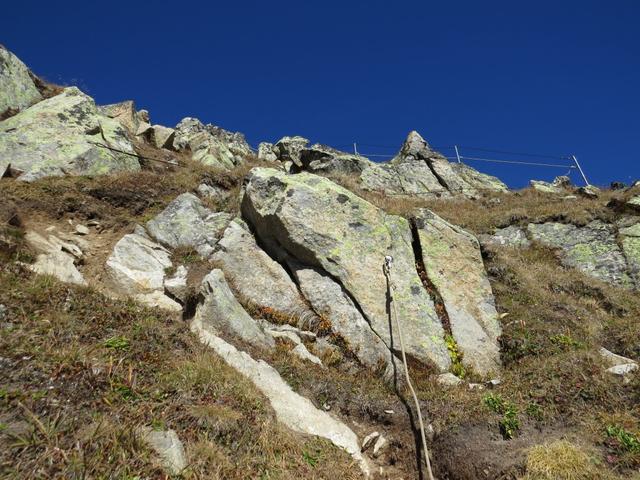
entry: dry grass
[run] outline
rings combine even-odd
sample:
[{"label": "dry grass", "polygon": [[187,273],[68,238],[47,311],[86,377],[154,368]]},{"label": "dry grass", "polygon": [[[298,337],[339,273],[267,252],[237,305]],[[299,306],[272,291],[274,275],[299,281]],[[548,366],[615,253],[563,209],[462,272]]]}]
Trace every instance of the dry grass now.
[{"label": "dry grass", "polygon": [[165,478],[159,462],[136,435],[136,427],[144,425],[174,429],[184,443],[191,463],[183,478],[356,478],[358,471],[347,454],[318,439],[302,438],[278,427],[266,400],[246,381],[220,359],[198,343],[181,321],[164,312],[143,308],[131,302],[112,301],[89,289],[63,285],[47,277],[35,277],[15,265],[5,264],[0,268],[0,304],[8,306],[9,314],[2,322],[0,386],[0,478]]},{"label": "dry grass", "polygon": [[523,480],[603,480],[609,475],[595,464],[591,456],[579,447],[565,440],[560,440],[548,444],[538,445],[530,449],[527,458],[526,469],[527,473]]}]

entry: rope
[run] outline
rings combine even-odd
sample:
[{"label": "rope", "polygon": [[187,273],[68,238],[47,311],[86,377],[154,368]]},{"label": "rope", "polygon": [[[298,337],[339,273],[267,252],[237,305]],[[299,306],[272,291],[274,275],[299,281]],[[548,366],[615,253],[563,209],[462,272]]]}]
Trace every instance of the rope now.
[{"label": "rope", "polygon": [[383,270],[388,282],[390,295],[390,303],[392,304],[395,321],[399,339],[406,380],[415,404],[418,417],[422,443],[429,477],[429,480],[434,480],[430,461],[423,420],[418,399],[410,378],[406,356],[403,336],[401,326],[398,315],[395,301],[392,294],[395,289],[395,287],[391,279],[391,275],[390,268],[394,258],[386,255]]}]

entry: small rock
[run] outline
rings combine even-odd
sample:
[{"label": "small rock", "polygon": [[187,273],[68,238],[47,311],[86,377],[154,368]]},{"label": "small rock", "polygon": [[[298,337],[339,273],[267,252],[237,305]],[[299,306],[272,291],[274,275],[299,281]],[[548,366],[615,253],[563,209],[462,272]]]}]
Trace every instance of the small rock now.
[{"label": "small rock", "polygon": [[575,195],[567,195],[561,198],[564,200],[576,200],[578,197]]},{"label": "small rock", "polygon": [[89,234],[89,228],[83,225],[79,224],[75,226],[75,233],[79,235],[85,235]]},{"label": "small rock", "polygon": [[176,271],[171,277],[164,280],[164,287],[167,292],[182,302],[185,303],[188,290],[187,283],[187,277],[188,271],[183,265],[179,265]]},{"label": "small rock", "polygon": [[174,430],[160,431],[154,430],[149,427],[141,428],[141,435],[143,439],[161,458],[165,468],[173,475],[179,475],[187,466],[187,462],[183,445]]},{"label": "small rock", "polygon": [[437,383],[441,385],[448,386],[455,386],[461,384],[463,381],[452,373],[448,372],[438,375],[436,378]]},{"label": "small rock", "polygon": [[317,365],[323,365],[321,360],[317,357],[309,352],[305,345],[302,342],[297,345],[292,349],[292,353],[304,360],[309,361]]},{"label": "small rock", "polygon": [[501,384],[501,380],[499,379],[492,379],[485,383],[490,388],[494,388]]},{"label": "small rock", "polygon": [[588,186],[581,187],[577,190],[577,194],[578,193],[584,197],[593,199],[598,198],[600,191],[601,190],[592,185],[586,185]]},{"label": "small rock", "polygon": [[384,413],[389,415],[393,415],[395,413],[394,410],[390,409],[386,410],[384,410]]},{"label": "small rock", "polygon": [[611,181],[610,188],[612,190],[622,190],[626,188],[626,184],[622,182],[614,181],[612,183]]},{"label": "small rock", "polygon": [[90,220],[87,222],[87,226],[92,227],[96,227],[100,226],[100,222],[96,220]]},{"label": "small rock", "polygon": [[386,438],[381,435],[377,438],[377,439],[373,447],[373,455],[375,458],[379,457],[382,452],[382,451],[388,444],[388,440],[387,442]]},{"label": "small rock", "polygon": [[375,440],[380,436],[380,432],[375,431],[367,435],[363,440],[361,450],[362,451],[364,452],[373,442]]},{"label": "small rock", "polygon": [[468,387],[470,391],[471,390],[484,390],[485,388],[485,386],[481,384],[475,383],[469,383]]},{"label": "small rock", "polygon": [[8,312],[8,308],[5,305],[1,304],[0,305],[0,323],[2,320],[3,322],[6,317]]},{"label": "small rock", "polygon": [[621,365],[636,363],[635,361],[631,359],[614,353],[602,347],[599,351],[600,355],[605,361],[609,367],[613,367]]},{"label": "small rock", "polygon": [[629,363],[627,364],[623,364],[608,368],[606,371],[608,373],[622,378],[624,383],[629,383],[630,381],[628,375],[638,369],[638,363]]}]

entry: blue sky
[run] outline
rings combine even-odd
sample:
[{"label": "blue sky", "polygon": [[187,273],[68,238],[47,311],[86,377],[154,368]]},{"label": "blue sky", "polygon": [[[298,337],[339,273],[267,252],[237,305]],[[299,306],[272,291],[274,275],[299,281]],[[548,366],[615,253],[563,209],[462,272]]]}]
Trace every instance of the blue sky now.
[{"label": "blue sky", "polygon": [[[363,154],[392,155],[410,130],[418,130],[433,146],[461,145],[463,155],[567,164],[568,161],[475,151],[465,147],[557,155],[576,154],[593,184],[606,184],[613,180],[629,181],[640,178],[640,3],[636,0],[596,1],[439,1],[295,2],[291,1],[177,2],[85,2],[8,2],[3,7],[0,42],[13,51],[37,73],[52,81],[78,85],[102,104],[133,98],[139,108],[148,108],[153,122],[172,126],[187,115],[245,134],[252,145],[295,133],[325,144],[345,147],[357,141]],[[549,179],[568,170],[468,162],[476,168],[499,176],[513,186],[522,186],[531,178]]]}]

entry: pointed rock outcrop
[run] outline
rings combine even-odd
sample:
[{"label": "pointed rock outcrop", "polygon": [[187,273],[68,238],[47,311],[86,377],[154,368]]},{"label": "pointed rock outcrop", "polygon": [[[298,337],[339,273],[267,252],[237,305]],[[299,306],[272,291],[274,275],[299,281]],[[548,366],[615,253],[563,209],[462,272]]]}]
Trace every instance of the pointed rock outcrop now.
[{"label": "pointed rock outcrop", "polygon": [[0,121],[5,116],[18,112],[42,100],[42,96],[35,84],[25,64],[12,53],[0,44]]},{"label": "pointed rock outcrop", "polygon": [[361,311],[371,327],[387,346],[395,350],[399,348],[396,332],[390,330],[387,281],[382,269],[385,256],[390,255],[394,257],[393,281],[395,285],[394,298],[403,327],[408,354],[421,361],[431,362],[445,371],[451,363],[444,341],[444,332],[433,303],[416,272],[410,227],[406,219],[388,214],[345,189],[323,177],[307,173],[292,175],[273,169],[254,168],[249,175],[241,207],[244,220],[251,224],[265,247],[273,251],[282,250],[302,264],[325,271],[340,284]]},{"label": "pointed rock outcrop", "polygon": [[449,223],[426,209],[422,209],[416,215],[413,221],[417,231],[422,259],[427,276],[441,297],[448,315],[452,335],[463,355],[463,361],[481,375],[487,375],[498,370],[500,366],[500,358],[498,341],[501,331],[492,290],[484,266],[478,241],[473,235],[460,228]]},{"label": "pointed rock outcrop", "polygon": [[0,168],[10,164],[12,170],[20,173],[19,179],[29,181],[48,176],[77,175],[98,175],[126,171],[136,171],[140,169],[138,159],[123,127],[115,120],[100,114],[93,100],[75,87],[68,87],[60,94],[40,102],[0,123]]}]

